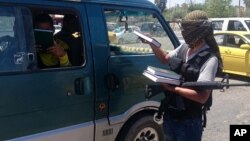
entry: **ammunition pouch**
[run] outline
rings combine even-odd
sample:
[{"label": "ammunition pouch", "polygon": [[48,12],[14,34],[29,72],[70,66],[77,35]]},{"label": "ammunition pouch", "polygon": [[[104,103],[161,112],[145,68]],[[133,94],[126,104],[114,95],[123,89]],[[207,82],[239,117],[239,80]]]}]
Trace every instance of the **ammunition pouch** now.
[{"label": "ammunition pouch", "polygon": [[170,70],[171,70],[179,74],[180,74],[182,66],[184,62],[183,63],[182,59],[176,57],[172,57],[174,58],[171,58],[169,64]]},{"label": "ammunition pouch", "polygon": [[181,72],[180,72],[185,79],[185,81],[194,81],[198,79],[199,73],[199,69],[196,68],[192,66],[187,63],[183,63],[182,67],[181,68]]},{"label": "ammunition pouch", "polygon": [[194,81],[198,79],[199,73],[199,68],[195,68],[195,67],[187,63],[184,63],[181,58],[176,57],[172,57],[169,63],[169,65],[170,69],[175,72],[182,75],[186,82],[187,81]]}]

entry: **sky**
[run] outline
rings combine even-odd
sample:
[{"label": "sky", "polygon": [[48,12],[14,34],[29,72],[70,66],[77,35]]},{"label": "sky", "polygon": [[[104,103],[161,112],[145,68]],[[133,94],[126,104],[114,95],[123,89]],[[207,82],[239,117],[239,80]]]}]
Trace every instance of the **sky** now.
[{"label": "sky", "polygon": [[[178,4],[181,5],[183,3],[190,3],[190,0],[167,0],[167,5],[168,9],[170,7],[172,7]],[[193,3],[204,3],[205,0],[192,0]],[[239,0],[232,0],[232,5],[239,5]],[[240,0],[241,6],[245,6],[243,0]],[[149,1],[153,1],[155,0],[151,0]]]}]

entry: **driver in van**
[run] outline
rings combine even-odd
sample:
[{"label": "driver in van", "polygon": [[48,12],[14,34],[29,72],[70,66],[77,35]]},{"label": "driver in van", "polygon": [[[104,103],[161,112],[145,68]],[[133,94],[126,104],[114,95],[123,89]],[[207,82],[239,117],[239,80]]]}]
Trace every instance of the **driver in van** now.
[{"label": "driver in van", "polygon": [[[38,63],[39,68],[51,68],[62,67],[71,66],[71,64],[69,60],[68,55],[66,51],[67,49],[60,45],[54,41],[54,44],[46,49],[45,51],[40,49],[41,48],[37,47],[37,51]],[[53,30],[54,33],[53,19],[47,14],[40,14],[36,16],[34,20],[34,27],[35,29],[48,30]]]}]

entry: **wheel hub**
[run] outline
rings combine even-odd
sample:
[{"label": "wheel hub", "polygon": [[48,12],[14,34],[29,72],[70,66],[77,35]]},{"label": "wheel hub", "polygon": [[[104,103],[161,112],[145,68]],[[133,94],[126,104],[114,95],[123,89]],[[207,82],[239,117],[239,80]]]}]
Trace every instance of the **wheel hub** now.
[{"label": "wheel hub", "polygon": [[139,132],[138,133],[134,141],[159,141],[159,137],[156,130],[154,128],[148,127],[143,129]]}]

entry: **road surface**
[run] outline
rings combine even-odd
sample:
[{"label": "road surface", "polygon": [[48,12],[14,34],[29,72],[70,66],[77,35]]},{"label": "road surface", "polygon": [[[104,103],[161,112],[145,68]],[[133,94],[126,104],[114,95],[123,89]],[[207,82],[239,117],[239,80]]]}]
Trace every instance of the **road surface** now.
[{"label": "road surface", "polygon": [[[250,87],[242,86],[238,87],[232,87],[228,89],[225,90],[225,92],[220,92],[220,90],[214,90],[213,93],[213,106],[212,106],[210,111],[208,111],[207,116],[207,125],[204,129],[203,137],[203,141],[229,141],[230,134],[229,133],[229,129],[230,125],[235,124],[246,125],[250,125]],[[250,79],[235,77],[234,75],[234,78],[230,79],[230,83],[246,83],[244,82],[250,81]],[[221,78],[217,79],[220,80]]]}]

